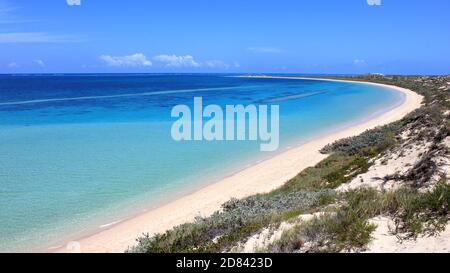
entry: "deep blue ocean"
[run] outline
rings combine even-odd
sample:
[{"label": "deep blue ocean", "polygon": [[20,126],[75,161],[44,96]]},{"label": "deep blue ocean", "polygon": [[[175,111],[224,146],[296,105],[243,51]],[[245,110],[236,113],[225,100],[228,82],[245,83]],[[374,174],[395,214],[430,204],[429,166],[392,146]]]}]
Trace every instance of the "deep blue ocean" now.
[{"label": "deep blue ocean", "polygon": [[[353,124],[397,105],[404,99],[401,94],[386,88],[356,83],[293,79],[243,78],[231,75],[183,74],[179,75],[161,74],[132,74],[92,75],[0,75],[0,251],[22,251],[45,247],[57,246],[62,238],[74,238],[97,230],[134,213],[150,209],[160,203],[217,180],[224,176],[315,136]],[[179,104],[192,105],[194,97],[203,97],[203,103],[224,106],[228,104],[274,104],[280,106],[280,149],[275,152],[260,152],[258,141],[204,141],[176,142],[171,138],[170,129],[175,119],[171,117],[172,107]]]}]

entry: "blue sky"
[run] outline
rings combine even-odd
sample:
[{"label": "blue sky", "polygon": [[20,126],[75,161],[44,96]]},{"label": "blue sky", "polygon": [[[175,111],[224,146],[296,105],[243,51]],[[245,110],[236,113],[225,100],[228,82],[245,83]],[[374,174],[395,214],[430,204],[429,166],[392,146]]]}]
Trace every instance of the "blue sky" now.
[{"label": "blue sky", "polygon": [[92,0],[0,0],[0,73],[70,73],[113,72],[224,72],[323,73],[360,73],[373,72],[403,74],[450,74],[450,0],[285,0],[229,0],[225,1],[213,0],[134,0],[130,1]]}]

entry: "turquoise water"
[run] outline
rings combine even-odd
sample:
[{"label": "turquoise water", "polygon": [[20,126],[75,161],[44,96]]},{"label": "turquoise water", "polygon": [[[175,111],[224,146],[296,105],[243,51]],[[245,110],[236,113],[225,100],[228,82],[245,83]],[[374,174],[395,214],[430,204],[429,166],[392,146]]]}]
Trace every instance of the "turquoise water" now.
[{"label": "turquoise water", "polygon": [[[314,136],[361,121],[380,111],[394,107],[402,101],[402,95],[389,89],[365,84],[307,80],[239,78],[228,75],[96,75],[14,76],[2,75],[0,82],[0,251],[25,251],[43,247],[57,246],[62,238],[74,238],[97,230],[134,213],[150,209],[156,205],[218,179],[232,172],[263,159]],[[194,96],[203,96],[203,104],[275,104],[280,106],[280,149],[275,152],[259,152],[259,142],[250,141],[192,142],[175,142],[170,135],[170,128],[175,119],[170,116],[171,107],[178,104],[192,105]]]}]

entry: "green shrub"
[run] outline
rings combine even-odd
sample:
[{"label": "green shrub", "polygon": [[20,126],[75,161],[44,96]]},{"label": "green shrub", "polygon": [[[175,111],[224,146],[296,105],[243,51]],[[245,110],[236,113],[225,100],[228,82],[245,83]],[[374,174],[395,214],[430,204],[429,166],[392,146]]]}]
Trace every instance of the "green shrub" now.
[{"label": "green shrub", "polygon": [[389,194],[385,197],[386,201],[384,206],[385,212],[390,214],[397,218],[397,224],[398,232],[405,233],[405,237],[416,237],[420,234],[426,233],[429,234],[434,234],[443,230],[450,217],[449,211],[450,197],[450,185],[446,183],[446,179],[442,179],[434,188],[431,192],[419,193],[411,189],[403,189]]},{"label": "green shrub", "polygon": [[[189,223],[178,226],[164,233],[153,236],[145,235],[138,239],[138,245],[130,250],[133,252],[149,252],[153,253],[166,252],[214,252],[230,246],[266,225],[270,223],[286,219],[288,217],[293,217],[310,208],[319,206],[332,192],[328,190],[324,190],[316,192],[296,191],[287,193],[279,192],[281,193],[266,195],[258,195],[247,198],[241,200],[233,199],[225,203],[222,211],[218,211],[209,217],[204,218],[198,217],[194,223]],[[216,242],[212,242],[216,238]]]},{"label": "green shrub", "polygon": [[335,213],[329,213],[305,223],[300,224],[291,229],[284,232],[279,240],[269,246],[268,251],[273,252],[294,252],[298,251],[319,252],[359,251],[365,248],[371,239],[371,234],[377,227],[368,220],[379,215],[385,215],[393,218],[397,226],[393,232],[400,238],[414,238],[421,234],[428,234],[432,235],[445,229],[449,220],[450,186],[443,178],[431,192],[422,192],[409,188],[404,188],[386,193],[379,192],[374,189],[363,189],[346,192],[341,197],[342,206],[337,209]]},{"label": "green shrub", "polygon": [[359,154],[372,157],[382,152],[388,148],[393,146],[396,142],[395,135],[400,131],[401,127],[399,121],[394,123],[366,131],[358,136],[346,138],[335,142],[324,147],[321,151],[322,153],[327,154],[335,152],[339,152],[351,155]]}]

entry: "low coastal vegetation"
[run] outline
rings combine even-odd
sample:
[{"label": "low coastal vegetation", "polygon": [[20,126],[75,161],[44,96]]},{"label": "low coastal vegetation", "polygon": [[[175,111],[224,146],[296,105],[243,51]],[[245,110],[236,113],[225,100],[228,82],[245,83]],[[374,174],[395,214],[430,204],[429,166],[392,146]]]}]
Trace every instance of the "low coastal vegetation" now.
[{"label": "low coastal vegetation", "polygon": [[[450,101],[449,97],[450,77],[416,77],[371,75],[338,78],[359,81],[368,81],[394,85],[410,89],[424,96],[424,105],[399,121],[367,131],[360,135],[338,141],[323,148],[321,152],[330,155],[316,166],[304,170],[280,188],[269,193],[253,196],[239,200],[233,199],[224,204],[221,210],[208,217],[199,217],[192,223],[187,223],[176,227],[162,234],[152,235],[147,234],[137,239],[137,245],[130,248],[128,252],[221,252],[234,251],[250,237],[268,228],[275,230],[283,223],[290,223],[290,228],[283,230],[279,238],[253,251],[282,252],[326,252],[363,251],[372,239],[372,234],[377,227],[370,219],[382,215],[392,218],[396,227],[391,231],[401,240],[414,239],[423,234],[434,235],[444,230],[449,219],[450,186],[447,182],[448,173],[442,170],[442,162],[449,158],[448,138],[450,134]],[[418,145],[428,147],[407,171],[379,177],[381,186],[390,181],[398,186],[388,189],[362,187],[343,191],[340,187],[358,179],[362,179],[360,175],[368,172],[372,166],[389,164],[391,155],[395,153],[400,156]],[[314,215],[307,221],[300,220],[303,215]]]},{"label": "low coastal vegetation", "polygon": [[395,228],[392,232],[402,239],[416,238],[420,234],[434,235],[444,229],[449,218],[450,186],[444,179],[438,183],[433,191],[422,193],[409,188],[404,188],[386,193],[381,193],[374,189],[365,189],[347,192],[341,196],[342,205],[335,212],[299,225],[294,228],[283,233],[280,239],[269,246],[266,251],[275,252],[294,252],[298,251],[323,252],[336,252],[361,250],[371,241],[371,234],[377,227],[368,220],[379,215],[389,215],[395,219]]}]

